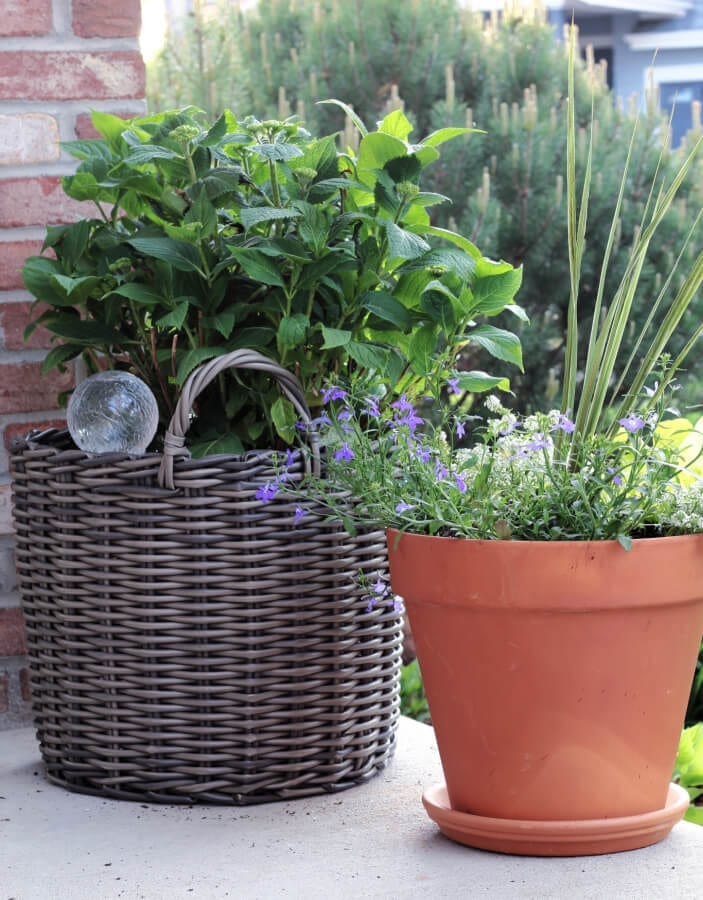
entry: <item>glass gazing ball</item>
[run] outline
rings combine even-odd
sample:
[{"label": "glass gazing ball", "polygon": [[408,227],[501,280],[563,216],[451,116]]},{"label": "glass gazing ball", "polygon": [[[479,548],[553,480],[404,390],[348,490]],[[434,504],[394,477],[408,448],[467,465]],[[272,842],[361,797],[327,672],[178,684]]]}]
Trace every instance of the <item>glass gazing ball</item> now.
[{"label": "glass gazing ball", "polygon": [[153,393],[142,380],[127,372],[112,370],[90,376],[79,384],[70,398],[67,411],[67,425],[73,441],[82,450],[89,453],[111,453],[142,454],[153,439],[158,426],[158,407]]}]

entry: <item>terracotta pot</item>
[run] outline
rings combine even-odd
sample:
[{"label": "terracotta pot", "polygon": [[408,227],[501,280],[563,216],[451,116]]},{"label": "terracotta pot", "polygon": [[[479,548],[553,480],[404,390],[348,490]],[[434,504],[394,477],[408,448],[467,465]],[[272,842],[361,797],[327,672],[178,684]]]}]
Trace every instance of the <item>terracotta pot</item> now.
[{"label": "terracotta pot", "polygon": [[441,756],[451,809],[478,816],[526,820],[580,820],[645,815],[666,807],[670,780],[703,629],[703,535],[636,540],[628,552],[616,542],[547,542],[479,541],[429,537],[388,531],[392,589],[405,600]]}]

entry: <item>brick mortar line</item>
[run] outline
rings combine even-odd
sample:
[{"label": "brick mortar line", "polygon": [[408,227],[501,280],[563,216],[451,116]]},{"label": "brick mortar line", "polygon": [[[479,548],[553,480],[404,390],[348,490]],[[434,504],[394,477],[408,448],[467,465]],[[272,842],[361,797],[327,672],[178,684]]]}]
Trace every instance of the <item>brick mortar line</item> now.
[{"label": "brick mortar line", "polygon": [[108,51],[118,52],[125,51],[140,51],[139,37],[90,37],[82,38],[70,33],[56,33],[51,35],[37,36],[11,36],[0,38],[0,52],[57,52],[86,53]]},{"label": "brick mortar line", "polygon": [[95,106],[100,107],[102,111],[120,111],[126,107],[136,107],[145,108],[145,102],[143,98],[88,98],[83,99],[51,100],[28,100],[6,99],[0,100],[0,114],[11,114],[42,113],[56,115],[67,110],[73,110],[76,114],[85,113],[86,109]]},{"label": "brick mortar line", "polygon": [[20,289],[13,289],[9,290],[0,290],[0,306],[7,304],[11,304],[29,302],[33,302],[34,298],[28,291]]},{"label": "brick mortar line", "polygon": [[0,181],[7,180],[13,180],[19,178],[34,178],[69,175],[74,174],[77,165],[79,161],[70,156],[70,161],[59,160],[53,164],[48,162],[43,164],[39,163],[25,164],[16,164],[5,166],[0,171]]},{"label": "brick mortar line", "polygon": [[43,241],[46,233],[45,226],[38,226],[4,227],[0,229],[0,243],[4,243],[30,241]]},{"label": "brick mortar line", "polygon": [[[16,350],[0,350],[0,367],[6,364],[13,365],[17,363],[28,362],[30,363],[43,361],[48,351],[45,349],[33,349],[24,348]],[[1,413],[0,419],[7,414]]]},{"label": "brick mortar line", "polygon": [[0,609],[12,609],[20,607],[20,596],[18,591],[14,591],[6,594],[0,594]]},{"label": "brick mortar line", "polygon": [[[8,425],[28,423],[45,419],[58,419],[65,418],[65,410],[53,408],[48,410],[6,413],[0,414],[0,430]],[[2,543],[0,540],[0,551],[2,548]]]}]

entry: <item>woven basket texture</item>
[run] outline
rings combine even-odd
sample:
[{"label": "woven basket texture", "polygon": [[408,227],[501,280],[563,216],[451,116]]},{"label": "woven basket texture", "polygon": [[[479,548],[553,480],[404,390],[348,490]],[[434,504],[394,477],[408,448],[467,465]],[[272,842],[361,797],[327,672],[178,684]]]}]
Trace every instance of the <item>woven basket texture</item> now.
[{"label": "woven basket texture", "polygon": [[[42,754],[50,780],[73,790],[126,799],[176,803],[250,804],[338,791],[366,781],[386,765],[395,749],[403,620],[384,602],[368,610],[363,575],[371,581],[388,573],[384,532],[349,534],[323,510],[312,509],[295,525],[296,496],[284,492],[265,505],[254,496],[259,487],[276,477],[271,451],[174,461],[172,490],[159,486],[160,454],[91,456],[75,448],[66,432],[51,430],[20,442],[12,455],[18,578],[26,622],[34,712]],[[290,475],[299,480],[304,470],[304,454],[297,450]]]}]

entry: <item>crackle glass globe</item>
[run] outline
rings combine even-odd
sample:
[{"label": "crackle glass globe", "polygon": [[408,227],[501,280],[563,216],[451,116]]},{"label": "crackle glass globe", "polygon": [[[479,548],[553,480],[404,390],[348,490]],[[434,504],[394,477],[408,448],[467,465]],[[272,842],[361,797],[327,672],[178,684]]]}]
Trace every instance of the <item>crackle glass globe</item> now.
[{"label": "crackle glass globe", "polygon": [[77,386],[69,401],[67,412],[67,425],[73,441],[82,450],[89,453],[109,453],[118,452],[135,455],[144,453],[156,433],[158,422],[158,406],[152,391],[142,380],[127,372],[119,371],[106,371],[88,377]]}]

